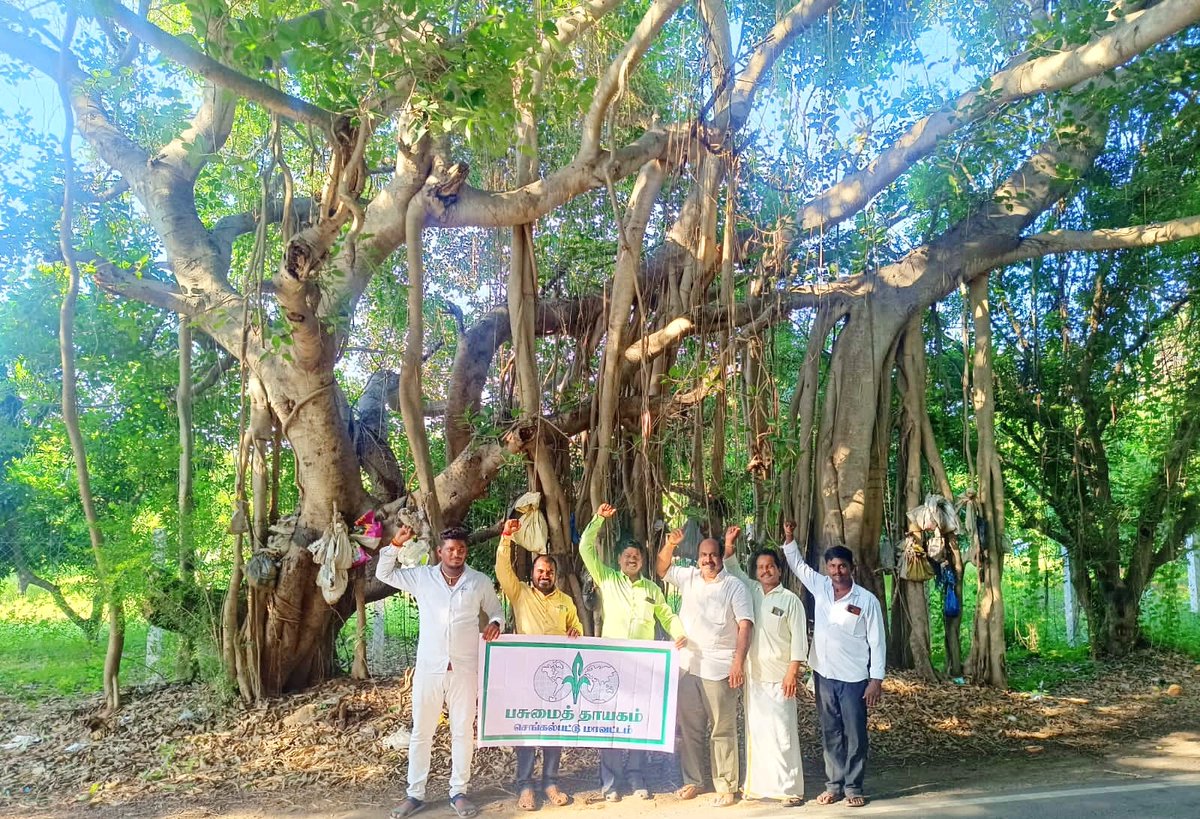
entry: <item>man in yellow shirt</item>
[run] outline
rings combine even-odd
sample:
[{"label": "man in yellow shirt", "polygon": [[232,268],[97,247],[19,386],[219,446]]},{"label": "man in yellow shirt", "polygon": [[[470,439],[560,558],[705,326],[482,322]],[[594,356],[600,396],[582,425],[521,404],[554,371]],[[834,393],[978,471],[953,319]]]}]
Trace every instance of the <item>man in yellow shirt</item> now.
[{"label": "man in yellow shirt", "polygon": [[[517,634],[579,637],[583,630],[572,598],[556,588],[557,563],[553,556],[543,554],[535,557],[531,573],[531,584],[522,583],[513,571],[511,553],[511,537],[520,527],[519,520],[507,520],[503,526],[496,557],[495,572],[501,588],[512,605]],[[518,808],[531,811],[536,808],[533,772],[538,748],[517,747],[517,768]],[[558,747],[542,747],[542,789],[547,799],[556,806],[569,804],[569,796],[558,788],[557,781],[562,749]]]},{"label": "man in yellow shirt", "polygon": [[[579,554],[601,593],[603,624],[601,636],[605,638],[647,640],[655,639],[655,623],[656,619],[675,641],[676,646],[682,648],[687,642],[682,623],[667,603],[659,586],[641,574],[645,561],[641,549],[634,543],[623,548],[618,557],[619,571],[601,563],[596,550],[596,541],[604,523],[616,513],[616,508],[606,503],[601,505],[581,536]],[[606,801],[615,802],[620,800],[618,785],[623,773],[634,796],[649,800],[650,794],[645,784],[644,769],[647,751],[630,750],[622,772],[622,751],[618,749],[601,749],[600,754],[601,791]]]}]

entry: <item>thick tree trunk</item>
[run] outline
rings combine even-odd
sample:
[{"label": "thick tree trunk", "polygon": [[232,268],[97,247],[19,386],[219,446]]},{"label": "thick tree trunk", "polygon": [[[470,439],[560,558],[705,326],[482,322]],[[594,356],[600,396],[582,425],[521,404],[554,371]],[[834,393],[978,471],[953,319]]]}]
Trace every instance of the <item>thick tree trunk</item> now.
[{"label": "thick tree trunk", "polygon": [[1093,657],[1120,658],[1146,643],[1139,624],[1142,589],[1135,589],[1118,582],[1093,592],[1089,597],[1089,635]]}]

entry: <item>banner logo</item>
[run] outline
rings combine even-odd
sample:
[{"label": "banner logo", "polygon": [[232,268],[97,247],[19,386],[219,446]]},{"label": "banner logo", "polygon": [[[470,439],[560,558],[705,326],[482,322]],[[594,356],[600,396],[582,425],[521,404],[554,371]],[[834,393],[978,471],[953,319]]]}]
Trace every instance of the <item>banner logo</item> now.
[{"label": "banner logo", "polygon": [[572,697],[572,704],[577,706],[581,696],[591,704],[602,704],[614,698],[619,690],[620,678],[616,668],[607,662],[597,661],[585,666],[581,653],[577,651],[570,668],[562,659],[547,660],[537,667],[533,677],[534,692],[544,701],[555,702],[565,699],[568,694]]}]

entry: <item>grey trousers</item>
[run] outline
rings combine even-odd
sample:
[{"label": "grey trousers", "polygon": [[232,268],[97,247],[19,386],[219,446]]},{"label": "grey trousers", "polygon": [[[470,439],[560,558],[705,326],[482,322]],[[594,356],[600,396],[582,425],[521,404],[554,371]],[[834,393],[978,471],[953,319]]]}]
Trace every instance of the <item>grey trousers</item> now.
[{"label": "grey trousers", "polygon": [[[729,686],[728,679],[707,680],[686,672],[681,675],[678,691],[678,720],[681,730],[680,763],[683,782],[706,790],[705,762],[711,748],[712,787],[719,793],[736,793],[739,787],[740,776],[737,739],[736,691]],[[709,737],[711,724],[711,744]]]},{"label": "grey trousers", "polygon": [[850,683],[829,679],[814,673],[818,714],[822,735],[822,741],[827,778],[826,790],[835,795],[862,796],[868,747],[867,710],[864,695],[868,680]]}]

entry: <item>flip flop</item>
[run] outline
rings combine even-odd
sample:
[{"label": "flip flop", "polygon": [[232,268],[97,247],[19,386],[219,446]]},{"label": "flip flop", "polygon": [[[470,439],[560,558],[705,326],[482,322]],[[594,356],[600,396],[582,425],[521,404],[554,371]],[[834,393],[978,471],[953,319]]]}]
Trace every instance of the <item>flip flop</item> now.
[{"label": "flip flop", "polygon": [[391,819],[403,819],[406,817],[412,816],[424,809],[427,805],[424,801],[411,797],[407,797],[404,801],[390,812]]},{"label": "flip flop", "polygon": [[867,800],[861,795],[851,795],[846,797],[845,802],[846,806],[851,808],[858,807],[862,807],[867,804]]},{"label": "flip flop", "polygon": [[479,812],[478,808],[462,793],[450,798],[449,802],[450,806],[459,817],[475,817]]},{"label": "flip flop", "polygon": [[833,793],[829,791],[824,791],[814,800],[816,804],[823,805],[831,805],[842,799],[841,795]]},{"label": "flip flop", "polygon": [[699,789],[696,785],[690,784],[686,784],[677,790],[675,794],[680,800],[690,800],[696,798],[699,794]]}]

